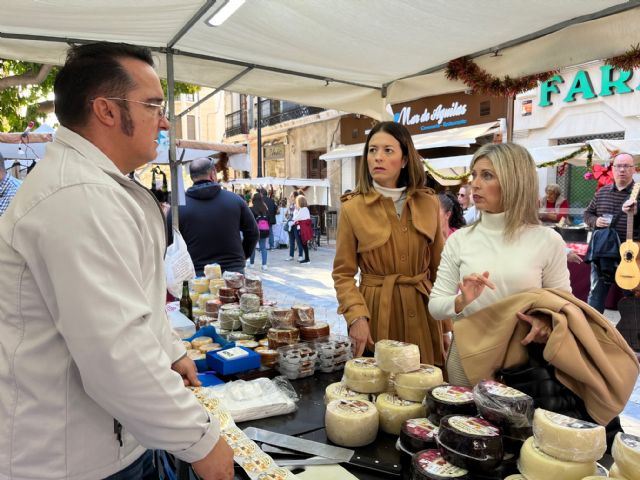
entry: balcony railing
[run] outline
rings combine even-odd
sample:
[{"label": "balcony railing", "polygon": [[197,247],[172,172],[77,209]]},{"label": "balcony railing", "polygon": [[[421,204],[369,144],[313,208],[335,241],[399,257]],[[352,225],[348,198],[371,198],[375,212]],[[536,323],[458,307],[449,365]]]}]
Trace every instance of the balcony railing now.
[{"label": "balcony railing", "polygon": [[[243,120],[243,112],[239,110],[225,116],[225,136],[229,137],[240,134],[248,134],[249,130],[247,122]],[[246,113],[244,117],[246,119]]]},{"label": "balcony railing", "polygon": [[[263,116],[261,123],[262,127],[270,126],[287,121],[319,113],[324,110],[323,108],[304,106],[298,106],[295,108],[284,111],[272,114],[273,115]],[[255,128],[257,125],[257,121],[256,119],[254,126]],[[269,109],[263,108],[263,112]]]}]

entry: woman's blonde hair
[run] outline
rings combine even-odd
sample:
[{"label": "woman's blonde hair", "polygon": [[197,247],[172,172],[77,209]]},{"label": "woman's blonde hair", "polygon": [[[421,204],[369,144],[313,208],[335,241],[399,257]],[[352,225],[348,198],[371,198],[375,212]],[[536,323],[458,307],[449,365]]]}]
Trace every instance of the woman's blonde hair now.
[{"label": "woman's blonde hair", "polygon": [[522,146],[512,143],[502,143],[500,144],[485,144],[475,152],[470,165],[471,170],[479,159],[485,158],[491,161],[501,187],[501,204],[505,213],[505,228],[504,235],[507,240],[513,240],[525,226],[540,224],[537,213],[538,189],[538,179],[535,162],[528,151]]},{"label": "woman's blonde hair", "polygon": [[367,137],[364,147],[362,159],[358,168],[356,191],[360,193],[368,193],[374,191],[373,180],[369,171],[367,159],[370,139],[378,132],[384,132],[389,134],[395,138],[399,143],[401,148],[403,157],[407,160],[406,166],[402,169],[397,183],[397,187],[407,187],[407,194],[410,194],[417,189],[423,187],[425,182],[425,174],[422,159],[416,150],[410,132],[402,125],[392,121],[385,121],[377,124],[372,128]]},{"label": "woman's blonde hair", "polygon": [[297,206],[300,208],[308,207],[308,203],[305,196],[301,195],[298,195],[295,200]]}]

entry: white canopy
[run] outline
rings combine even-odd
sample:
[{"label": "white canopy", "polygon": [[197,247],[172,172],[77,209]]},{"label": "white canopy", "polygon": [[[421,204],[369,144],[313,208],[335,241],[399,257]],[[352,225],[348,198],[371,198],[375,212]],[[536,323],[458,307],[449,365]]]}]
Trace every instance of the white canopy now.
[{"label": "white canopy", "polygon": [[[446,147],[467,147],[472,143],[476,143],[476,138],[499,131],[500,127],[500,122],[491,122],[477,125],[461,127],[430,133],[414,135],[412,137],[416,150]],[[359,143],[351,145],[341,146],[320,156],[320,159],[327,161],[362,156],[365,143]]]},{"label": "white canopy", "polygon": [[261,186],[265,185],[280,186],[311,187],[323,187],[328,188],[330,187],[330,183],[328,179],[291,178],[265,177],[259,177],[257,178],[253,178],[235,179],[228,182],[231,185],[238,185]]},{"label": "white canopy", "polygon": [[205,21],[225,3],[221,0],[3,0],[0,21],[0,57],[44,63],[63,64],[68,44],[100,40],[145,45],[156,49],[160,75],[167,75],[167,51],[172,53],[175,80],[304,104],[360,113],[379,119],[386,115],[385,104],[412,100],[420,97],[464,90],[464,84],[447,80],[442,69],[448,61],[466,55],[475,58],[478,65],[494,75],[516,77],[621,54],[640,36],[640,10],[636,1],[610,0],[495,0],[491,1],[459,0],[249,0],[221,26],[211,27]]}]

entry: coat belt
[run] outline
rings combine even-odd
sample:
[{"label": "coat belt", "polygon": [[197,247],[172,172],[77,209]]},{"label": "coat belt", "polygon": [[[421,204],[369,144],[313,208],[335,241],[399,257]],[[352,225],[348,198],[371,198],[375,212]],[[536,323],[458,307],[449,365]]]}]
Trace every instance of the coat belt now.
[{"label": "coat belt", "polygon": [[413,287],[428,298],[431,284],[428,278],[428,270],[413,276],[408,276],[400,274],[384,275],[378,275],[362,273],[360,283],[363,286],[376,287],[382,287],[378,312],[377,339],[385,339],[389,338],[390,325],[389,325],[392,307],[392,302],[393,292],[395,285]]}]

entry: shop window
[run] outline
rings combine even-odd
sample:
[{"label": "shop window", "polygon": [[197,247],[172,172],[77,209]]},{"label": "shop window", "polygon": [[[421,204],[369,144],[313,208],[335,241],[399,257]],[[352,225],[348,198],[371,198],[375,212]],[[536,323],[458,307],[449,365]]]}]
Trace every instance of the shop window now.
[{"label": "shop window", "polygon": [[307,152],[307,166],[308,178],[327,178],[327,162],[319,158],[319,156],[326,152],[322,151],[318,152],[314,151],[309,151],[311,152]]},{"label": "shop window", "polygon": [[484,102],[480,102],[480,116],[486,116],[490,115],[491,111],[491,102],[489,101],[482,101]]}]

